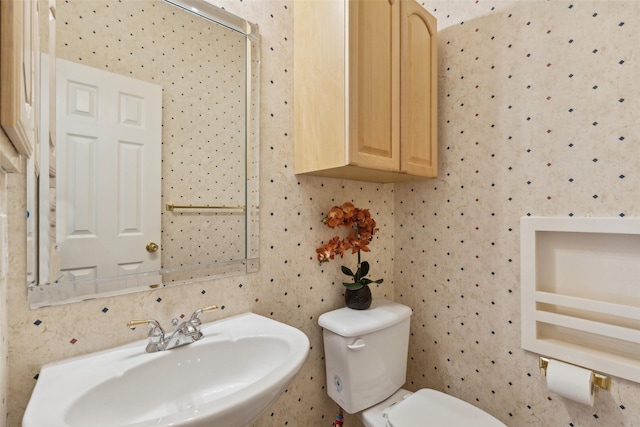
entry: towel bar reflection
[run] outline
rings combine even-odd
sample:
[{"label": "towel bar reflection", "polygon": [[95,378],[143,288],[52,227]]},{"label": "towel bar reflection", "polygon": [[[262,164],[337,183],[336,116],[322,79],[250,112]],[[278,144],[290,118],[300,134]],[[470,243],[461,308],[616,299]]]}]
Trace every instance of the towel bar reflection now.
[{"label": "towel bar reflection", "polygon": [[200,205],[182,205],[166,204],[166,211],[172,211],[176,209],[204,209],[225,210],[238,210],[245,211],[245,206],[222,206]]}]

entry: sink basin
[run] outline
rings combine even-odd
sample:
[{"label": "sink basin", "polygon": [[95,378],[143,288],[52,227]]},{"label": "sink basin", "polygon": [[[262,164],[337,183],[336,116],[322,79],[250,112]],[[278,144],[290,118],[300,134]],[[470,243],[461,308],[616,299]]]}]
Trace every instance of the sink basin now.
[{"label": "sink basin", "polygon": [[309,352],[309,341],[305,334],[295,328],[253,313],[245,313],[240,315],[202,325],[203,338],[192,344],[162,352],[145,353],[146,340],[99,352],[45,365],[42,369],[23,418],[23,427],[140,427],[145,426],[236,427],[245,426],[259,417],[282,393],[300,369]]}]

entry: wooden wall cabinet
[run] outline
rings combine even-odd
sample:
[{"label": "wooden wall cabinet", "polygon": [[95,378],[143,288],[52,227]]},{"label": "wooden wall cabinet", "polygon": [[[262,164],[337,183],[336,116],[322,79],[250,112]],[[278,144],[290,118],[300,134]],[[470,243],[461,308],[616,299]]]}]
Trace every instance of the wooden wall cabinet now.
[{"label": "wooden wall cabinet", "polygon": [[33,154],[37,139],[38,111],[39,77],[39,67],[38,4],[37,0],[1,0],[0,5],[0,123],[15,148],[19,154],[28,158]]},{"label": "wooden wall cabinet", "polygon": [[437,177],[437,46],[436,19],[413,0],[300,0],[294,2],[294,97],[295,119],[295,173],[378,182],[392,182]]}]

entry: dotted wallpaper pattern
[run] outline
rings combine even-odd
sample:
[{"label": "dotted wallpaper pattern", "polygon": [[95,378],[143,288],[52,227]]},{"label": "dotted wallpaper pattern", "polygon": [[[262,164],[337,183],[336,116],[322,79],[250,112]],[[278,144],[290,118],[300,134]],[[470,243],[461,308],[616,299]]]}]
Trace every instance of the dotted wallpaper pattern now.
[{"label": "dotted wallpaper pattern", "polygon": [[[0,242],[2,246],[2,257],[1,261],[3,266],[0,272],[0,412],[0,426],[6,425],[6,415],[8,411],[8,398],[7,394],[8,378],[8,354],[9,328],[8,317],[6,308],[8,304],[8,285],[7,268],[9,255],[5,249],[4,242]],[[7,215],[7,193],[6,189],[7,185],[6,173],[0,170],[0,209],[1,215]],[[0,132],[0,142],[5,138],[4,132]]]},{"label": "dotted wallpaper pattern", "polygon": [[[326,396],[322,336],[316,320],[321,313],[343,306],[341,263],[352,265],[353,257],[317,266],[314,248],[334,234],[319,222],[330,207],[350,199],[360,207],[370,207],[380,229],[366,258],[384,283],[374,288],[374,298],[387,297],[413,307],[407,388],[433,387],[467,400],[512,426],[640,426],[640,386],[614,378],[612,392],[601,393],[592,409],[549,394],[537,370],[536,357],[519,350],[519,218],[524,215],[639,216],[637,126],[633,120],[638,94],[637,25],[640,14],[637,2],[537,1],[427,1],[423,5],[439,19],[439,108],[440,178],[432,181],[384,185],[293,175],[292,34],[292,1],[256,0],[221,0],[217,4],[261,26],[262,43],[260,224],[261,242],[261,271],[256,274],[29,311],[24,288],[24,175],[9,175],[8,184],[11,259],[8,295],[9,351],[8,427],[18,427],[41,366],[45,363],[141,339],[147,334],[143,327],[130,332],[124,325],[130,318],[149,317],[166,324],[173,316],[190,314],[195,308],[216,303],[223,309],[207,315],[206,322],[249,310],[298,327],[310,337],[310,356],[284,395],[253,426],[331,426],[337,406]],[[345,426],[359,426],[353,416],[347,416]]]},{"label": "dotted wallpaper pattern", "polygon": [[640,34],[635,28],[640,18],[640,2],[534,1],[505,2],[493,1],[458,2],[428,1],[423,5],[439,19],[439,110],[440,174],[438,180],[396,186],[395,300],[413,306],[409,381],[411,388],[432,387],[448,392],[489,412],[510,426],[640,426],[640,385],[614,377],[612,391],[599,393],[594,407],[583,406],[550,393],[537,367],[537,356],[520,350],[520,281],[519,218],[526,215],[571,217],[594,216],[621,218],[639,216],[640,126],[636,117],[640,106],[639,57]]}]

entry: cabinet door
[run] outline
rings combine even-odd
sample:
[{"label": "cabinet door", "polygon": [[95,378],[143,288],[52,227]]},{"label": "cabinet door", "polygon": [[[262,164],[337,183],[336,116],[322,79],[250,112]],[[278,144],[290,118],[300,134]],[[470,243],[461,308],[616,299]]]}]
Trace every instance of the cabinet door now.
[{"label": "cabinet door", "polygon": [[0,111],[0,123],[18,152],[29,158],[33,152],[36,139],[37,109],[39,48],[38,43],[38,23],[37,0],[8,0],[1,2],[0,8],[1,32],[0,38],[2,47],[1,51],[0,68],[1,85],[0,96],[2,105]]},{"label": "cabinet door", "polygon": [[348,56],[349,60],[349,87],[348,91],[349,117],[349,164],[367,168],[390,171],[400,171],[399,134],[399,87],[399,5],[397,0],[349,0]]},{"label": "cabinet door", "polygon": [[347,7],[344,0],[294,1],[294,63],[295,169],[296,173],[315,173],[329,169],[344,167],[346,163],[345,137],[347,133],[345,93],[346,87],[346,14]]},{"label": "cabinet door", "polygon": [[401,142],[401,172],[413,175],[428,177],[437,177],[437,32],[436,19],[415,1],[401,0],[401,7],[401,102],[400,110],[401,122],[400,134]]}]

